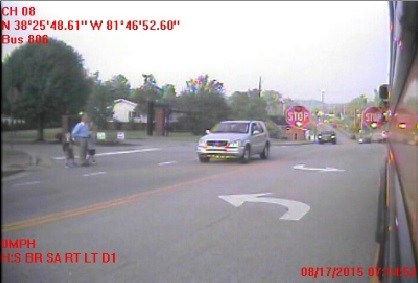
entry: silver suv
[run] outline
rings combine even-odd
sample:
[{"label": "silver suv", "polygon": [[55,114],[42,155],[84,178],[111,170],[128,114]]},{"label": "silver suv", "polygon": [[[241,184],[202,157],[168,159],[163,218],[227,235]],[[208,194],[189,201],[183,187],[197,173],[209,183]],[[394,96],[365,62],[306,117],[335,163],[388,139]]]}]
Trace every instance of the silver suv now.
[{"label": "silver suv", "polygon": [[245,163],[249,161],[252,155],[259,154],[262,159],[267,159],[270,152],[270,137],[264,122],[260,121],[225,121],[218,124],[210,131],[208,130],[206,135],[199,139],[199,142],[196,150],[200,161],[203,162],[208,162],[212,158],[232,158],[239,159]]}]

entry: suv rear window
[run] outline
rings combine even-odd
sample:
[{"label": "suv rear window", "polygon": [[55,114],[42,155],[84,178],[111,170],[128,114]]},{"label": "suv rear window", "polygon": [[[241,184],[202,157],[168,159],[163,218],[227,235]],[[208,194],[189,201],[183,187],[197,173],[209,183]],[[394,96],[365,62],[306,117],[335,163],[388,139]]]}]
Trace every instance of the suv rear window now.
[{"label": "suv rear window", "polygon": [[219,124],[215,126],[212,130],[213,133],[221,133],[225,132],[226,133],[248,133],[249,123],[219,123]]}]

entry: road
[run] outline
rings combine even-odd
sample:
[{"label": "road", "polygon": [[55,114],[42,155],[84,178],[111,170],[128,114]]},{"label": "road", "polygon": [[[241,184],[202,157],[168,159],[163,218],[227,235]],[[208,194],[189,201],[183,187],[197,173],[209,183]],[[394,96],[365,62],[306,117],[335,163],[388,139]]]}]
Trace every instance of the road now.
[{"label": "road", "polygon": [[[151,143],[135,146],[98,148],[97,165],[89,168],[64,169],[60,150],[51,158],[53,166],[2,182],[2,239],[34,239],[37,246],[30,248],[2,249],[2,261],[6,262],[4,253],[21,254],[7,259],[19,263],[2,263],[2,282],[308,282],[313,278],[301,275],[302,268],[323,267],[326,274],[318,277],[317,282],[329,282],[331,274],[327,274],[327,267],[345,267],[352,271],[360,267],[366,274],[352,274],[337,278],[341,281],[368,282],[367,270],[372,264],[375,251],[374,235],[375,231],[378,193],[379,169],[383,165],[384,145],[359,145],[339,133],[337,145],[274,146],[268,161],[255,157],[247,164],[225,160],[200,163],[195,155],[193,142]],[[231,195],[253,195],[242,198],[250,202],[230,203]],[[34,253],[40,253],[36,264],[33,257]],[[291,218],[299,212],[299,219]]]}]

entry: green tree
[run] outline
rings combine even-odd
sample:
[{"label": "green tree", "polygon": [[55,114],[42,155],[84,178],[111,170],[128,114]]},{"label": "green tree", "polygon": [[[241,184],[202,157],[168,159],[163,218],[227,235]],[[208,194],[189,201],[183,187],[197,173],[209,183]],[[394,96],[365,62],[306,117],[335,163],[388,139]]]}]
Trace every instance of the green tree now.
[{"label": "green tree", "polygon": [[146,75],[148,74],[143,74],[143,84],[138,88],[133,91],[133,97],[134,102],[138,103],[137,110],[142,113],[146,113],[147,109],[147,102],[162,102],[163,92],[161,88],[159,87],[155,78],[152,74]]},{"label": "green tree", "polygon": [[91,92],[87,101],[86,110],[89,115],[98,127],[100,129],[106,129],[107,125],[107,120],[111,117],[113,112],[114,98],[110,84],[102,83],[98,78],[98,73],[96,72],[90,79],[92,87],[91,88]]},{"label": "green tree", "polygon": [[[13,51],[2,63],[2,101],[14,101],[15,112],[21,117],[28,121],[33,120],[37,121],[38,134],[37,139],[42,141],[44,138],[43,132],[46,121],[53,121],[60,122],[62,114],[78,112],[85,105],[89,92],[89,85],[85,70],[83,67],[83,59],[73,48],[62,41],[50,39],[48,43],[44,45],[40,44],[25,44]],[[17,98],[11,98],[10,92]],[[8,106],[10,108],[10,102]]]},{"label": "green tree", "polygon": [[260,120],[267,121],[266,101],[258,96],[258,89],[254,89],[246,92],[235,92],[231,95],[230,99],[231,111],[231,115],[232,119],[241,120]]},{"label": "green tree", "polygon": [[120,99],[124,99],[129,100],[131,96],[131,86],[127,78],[120,74],[118,75],[113,77],[112,79],[105,82],[105,85],[110,92],[113,98],[113,100]]},{"label": "green tree", "polygon": [[231,96],[229,99],[230,103],[231,111],[231,118],[237,120],[244,120],[248,119],[250,110],[250,99],[247,92],[237,91],[235,91]]},{"label": "green tree", "polygon": [[223,84],[215,80],[209,80],[209,75],[201,76],[195,79],[191,79],[186,82],[186,89],[183,90],[179,98],[179,103],[180,107],[186,114],[180,120],[181,123],[195,134],[201,134],[206,129],[208,129],[218,122],[227,118],[229,113],[229,108],[226,101]]},{"label": "green tree", "polygon": [[361,113],[366,107],[368,102],[365,94],[360,94],[359,96],[350,101],[349,105],[348,106],[347,113],[351,121],[351,126],[350,128],[353,133],[357,133],[361,128],[361,120],[360,115],[361,117]]},{"label": "green tree", "polygon": [[171,84],[166,84],[161,87],[162,94],[162,102],[170,106],[171,107],[176,107],[177,105],[177,94],[175,86]]},{"label": "green tree", "polygon": [[170,84],[165,84],[162,88],[162,98],[165,100],[170,100],[175,99],[177,95],[176,90],[174,85]]},{"label": "green tree", "polygon": [[272,115],[277,116],[282,114],[282,104],[281,100],[282,96],[280,92],[273,90],[267,90],[262,92],[262,97],[266,103],[266,110],[269,115]]}]

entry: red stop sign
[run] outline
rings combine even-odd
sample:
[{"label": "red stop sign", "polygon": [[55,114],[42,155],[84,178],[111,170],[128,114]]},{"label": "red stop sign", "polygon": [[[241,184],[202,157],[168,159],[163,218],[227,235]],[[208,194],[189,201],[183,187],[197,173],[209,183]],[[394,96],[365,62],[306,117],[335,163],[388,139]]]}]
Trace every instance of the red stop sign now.
[{"label": "red stop sign", "polygon": [[309,124],[310,120],[310,112],[303,106],[295,106],[288,108],[285,113],[285,117],[286,121],[290,126],[298,128],[304,128]]},{"label": "red stop sign", "polygon": [[380,108],[376,107],[367,107],[362,113],[362,118],[363,124],[364,124],[370,127],[378,128],[382,126],[384,122],[384,114],[382,110]]}]

